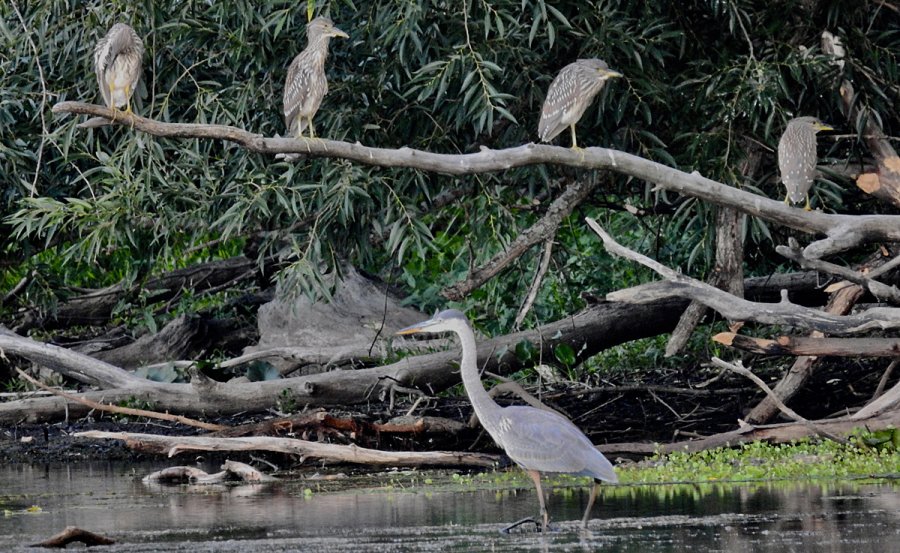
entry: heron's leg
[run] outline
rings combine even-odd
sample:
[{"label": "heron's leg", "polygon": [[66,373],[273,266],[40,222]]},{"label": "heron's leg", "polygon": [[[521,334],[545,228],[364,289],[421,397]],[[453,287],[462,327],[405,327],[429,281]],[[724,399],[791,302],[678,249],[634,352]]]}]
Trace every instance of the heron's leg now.
[{"label": "heron's leg", "polygon": [[547,531],[549,528],[549,516],[545,504],[545,499],[542,488],[540,478],[540,472],[527,469],[527,474],[531,477],[535,485],[539,500],[541,521],[540,523],[532,517],[528,517],[515,522],[506,527],[501,530],[502,533],[508,533],[513,529],[526,523],[532,523],[536,525],[540,531]]},{"label": "heron's leg", "polygon": [[310,116],[309,120],[310,138],[314,139],[315,138],[315,134],[313,122],[313,118],[311,117]]},{"label": "heron's leg", "polygon": [[594,479],[593,485],[590,494],[589,499],[582,521],[582,527],[586,527],[588,522],[590,513],[594,503],[600,487],[600,480]]},{"label": "heron's leg", "polygon": [[787,192],[784,201],[784,203],[789,206],[791,205],[790,198],[790,194],[788,193]]},{"label": "heron's leg", "polygon": [[549,514],[546,508],[545,499],[541,483],[540,475],[539,471],[529,470],[527,472],[534,482],[538,494],[540,509],[540,513],[542,520],[542,531],[547,531],[549,524]]},{"label": "heron's leg", "polygon": [[571,131],[572,139],[572,149],[576,149],[575,150],[579,149],[577,144],[575,126],[573,123],[570,127]]},{"label": "heron's leg", "polygon": [[811,211],[811,207],[809,198],[809,194],[807,192],[806,197],[806,198],[804,210],[807,211]]}]

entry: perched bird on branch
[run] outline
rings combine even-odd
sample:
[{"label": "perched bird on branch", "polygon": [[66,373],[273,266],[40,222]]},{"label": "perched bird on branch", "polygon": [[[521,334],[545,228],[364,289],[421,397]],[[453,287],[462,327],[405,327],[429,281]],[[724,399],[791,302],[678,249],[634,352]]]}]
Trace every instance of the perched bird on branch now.
[{"label": "perched bird on branch", "polygon": [[784,202],[789,205],[798,203],[805,200],[805,210],[810,211],[809,192],[815,177],[817,159],[816,142],[816,135],[819,131],[834,130],[830,126],[823,123],[815,117],[805,116],[792,119],[788,123],[779,141],[778,148],[778,161],[781,179],[785,186],[787,192]]},{"label": "perched bird on branch", "polygon": [[94,67],[98,83],[105,105],[111,109],[126,106],[126,113],[131,113],[131,99],[141,75],[144,46],[141,39],[130,25],[117,22],[97,44],[94,51]]},{"label": "perched bird on branch", "polygon": [[581,524],[586,527],[601,481],[616,483],[618,478],[611,463],[571,421],[558,413],[529,406],[515,406],[501,407],[490,396],[481,383],[477,363],[477,348],[473,331],[465,314],[455,310],[447,310],[437,314],[431,319],[400,330],[396,334],[455,332],[459,338],[462,348],[460,371],[464,387],[480,422],[494,440],[514,462],[524,468],[533,481],[537,491],[540,507],[540,521],[529,518],[510,525],[505,532],[527,521],[534,523],[542,530],[548,530],[549,517],[541,484],[541,472],[567,473],[594,478],[594,482]]},{"label": "perched bird on branch", "polygon": [[539,125],[539,137],[542,142],[548,142],[552,140],[567,128],[571,128],[572,140],[572,148],[577,149],[575,126],[607,80],[611,78],[622,77],[621,73],[611,70],[602,59],[581,59],[564,67],[550,85],[542,110]]},{"label": "perched bird on branch", "polygon": [[290,137],[301,138],[308,126],[310,139],[315,137],[312,120],[328,90],[328,84],[323,64],[328,54],[329,40],[334,37],[348,38],[347,34],[335,27],[332,21],[326,17],[318,17],[307,23],[307,47],[293,59],[289,67],[285,85],[283,104],[285,123]]}]

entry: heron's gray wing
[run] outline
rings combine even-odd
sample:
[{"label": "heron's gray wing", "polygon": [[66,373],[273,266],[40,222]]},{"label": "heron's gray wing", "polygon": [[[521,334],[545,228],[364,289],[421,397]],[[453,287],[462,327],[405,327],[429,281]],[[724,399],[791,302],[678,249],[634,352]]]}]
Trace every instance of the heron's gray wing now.
[{"label": "heron's gray wing", "polygon": [[495,439],[513,461],[527,469],[545,472],[558,472],[589,476],[614,483],[618,480],[611,464],[593,445],[590,441],[571,421],[556,413],[525,406],[514,406],[501,409]]}]

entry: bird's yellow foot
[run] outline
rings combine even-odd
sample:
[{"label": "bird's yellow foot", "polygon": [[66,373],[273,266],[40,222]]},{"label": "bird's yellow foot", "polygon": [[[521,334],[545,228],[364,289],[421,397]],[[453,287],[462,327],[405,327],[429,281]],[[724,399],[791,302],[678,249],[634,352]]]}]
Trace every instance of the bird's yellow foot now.
[{"label": "bird's yellow foot", "polygon": [[806,211],[810,211],[812,210],[809,199],[808,195],[807,195],[805,204],[804,209]]}]

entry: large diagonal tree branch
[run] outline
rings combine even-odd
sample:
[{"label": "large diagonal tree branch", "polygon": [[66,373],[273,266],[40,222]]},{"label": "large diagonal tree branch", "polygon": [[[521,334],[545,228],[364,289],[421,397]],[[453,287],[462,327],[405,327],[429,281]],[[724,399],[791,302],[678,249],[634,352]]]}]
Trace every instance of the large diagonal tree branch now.
[{"label": "large diagonal tree branch", "polygon": [[161,122],[96,105],[77,102],[60,102],[53,107],[53,111],[113,118],[115,112],[115,123],[160,137],[181,138],[201,138],[231,141],[251,151],[267,154],[292,153],[315,157],[340,158],[368,165],[387,167],[403,167],[456,175],[503,171],[513,168],[541,164],[553,164],[594,169],[608,169],[654,183],[660,187],[715,204],[733,208],[741,212],[805,232],[823,234],[827,237],[812,243],[803,251],[807,257],[818,258],[851,248],[864,241],[900,241],[900,216],[875,215],[854,216],[809,212],[708,179],[696,172],[688,173],[621,151],[593,147],[577,151],[564,147],[530,144],[499,150],[484,149],[472,154],[439,154],[405,147],[397,149],[375,148],[356,143],[319,139],[268,138],[233,126]]},{"label": "large diagonal tree branch", "polygon": [[448,287],[440,293],[450,300],[460,300],[473,290],[492,278],[533,246],[552,238],[561,223],[597,186],[598,179],[580,179],[569,186],[549,207],[545,215],[536,223],[524,231],[503,251],[496,255],[481,267],[471,272],[465,280]]}]

